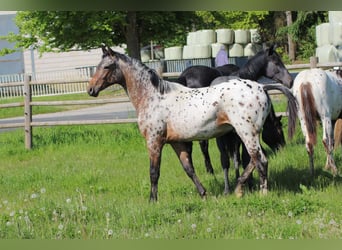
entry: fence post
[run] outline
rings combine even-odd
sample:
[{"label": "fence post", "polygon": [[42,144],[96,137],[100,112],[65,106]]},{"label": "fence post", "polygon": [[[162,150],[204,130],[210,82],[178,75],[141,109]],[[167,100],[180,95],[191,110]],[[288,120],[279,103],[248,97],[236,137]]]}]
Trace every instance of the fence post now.
[{"label": "fence post", "polygon": [[319,57],[313,57],[315,56],[311,57],[310,58],[310,68],[317,68],[318,58]]},{"label": "fence post", "polygon": [[31,88],[30,84],[31,78],[29,75],[25,74],[24,83],[24,119],[25,139],[25,148],[27,149],[31,149],[32,147],[32,128],[31,124],[32,120],[32,111],[31,100],[32,102]]}]

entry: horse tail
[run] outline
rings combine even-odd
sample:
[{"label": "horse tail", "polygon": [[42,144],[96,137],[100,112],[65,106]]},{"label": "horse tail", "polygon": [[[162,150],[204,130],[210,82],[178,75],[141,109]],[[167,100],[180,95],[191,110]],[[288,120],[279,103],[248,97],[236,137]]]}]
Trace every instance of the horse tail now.
[{"label": "horse tail", "polygon": [[297,114],[298,108],[296,99],[293,95],[290,89],[281,84],[266,84],[262,86],[265,91],[272,90],[278,90],[282,92],[287,98],[288,100],[288,114],[289,112],[288,121],[288,136],[291,140],[293,137],[295,132],[296,126]]},{"label": "horse tail", "polygon": [[340,144],[341,146],[342,140],[342,120],[341,118],[337,120],[335,124],[334,133],[334,140],[335,144],[334,146],[336,150]]},{"label": "horse tail", "polygon": [[309,137],[309,141],[314,145],[316,144],[317,140],[317,136],[316,132],[317,130],[316,126],[317,114],[317,109],[316,109],[314,97],[312,93],[312,89],[310,84],[302,84],[299,91],[300,95],[301,103],[301,107],[300,107],[304,116],[304,118],[306,125],[307,132]]}]

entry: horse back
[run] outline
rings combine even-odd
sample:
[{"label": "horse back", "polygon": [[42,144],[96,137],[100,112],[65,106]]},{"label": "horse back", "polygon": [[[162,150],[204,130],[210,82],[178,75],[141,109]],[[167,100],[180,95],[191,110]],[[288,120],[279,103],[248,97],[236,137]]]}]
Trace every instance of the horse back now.
[{"label": "horse back", "polygon": [[193,65],[195,66],[191,66],[184,70],[176,81],[181,84],[190,88],[195,88],[208,87],[213,80],[218,77],[222,75],[221,74],[217,69],[202,65]]}]

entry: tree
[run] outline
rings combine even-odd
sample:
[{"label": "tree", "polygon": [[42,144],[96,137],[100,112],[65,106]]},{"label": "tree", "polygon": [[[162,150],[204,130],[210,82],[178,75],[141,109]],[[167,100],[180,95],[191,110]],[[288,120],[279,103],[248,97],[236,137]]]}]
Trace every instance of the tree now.
[{"label": "tree", "polygon": [[[293,62],[295,59],[295,53],[296,49],[295,48],[295,44],[292,38],[291,34],[288,34],[288,49],[289,59]],[[292,23],[293,25],[292,19],[292,15],[291,11],[286,11],[285,14],[286,12],[287,27],[291,27]]]},{"label": "tree", "polygon": [[310,57],[315,54],[316,43],[315,38],[315,27],[319,24],[327,21],[328,12],[324,11],[300,11],[296,12],[291,12],[293,21],[291,25],[284,25],[277,30],[276,34],[279,39],[283,39],[290,35],[296,49],[295,54],[298,59],[306,59]]},{"label": "tree", "polygon": [[[198,22],[198,19],[194,12],[152,12],[116,11],[83,12],[71,11],[26,11],[17,13],[16,22],[19,29],[19,34],[9,34],[5,39],[16,43],[16,48],[28,48],[32,46],[37,49],[41,53],[49,51],[67,51],[73,49],[77,49],[86,50],[94,48],[98,48],[101,44],[114,45],[127,44],[127,51],[130,56],[140,59],[140,47],[147,44],[152,40],[161,43],[165,41],[172,44],[172,39],[179,40],[179,35],[183,34],[185,40],[184,33],[191,28],[192,24]],[[11,52],[7,48],[3,52]]]}]

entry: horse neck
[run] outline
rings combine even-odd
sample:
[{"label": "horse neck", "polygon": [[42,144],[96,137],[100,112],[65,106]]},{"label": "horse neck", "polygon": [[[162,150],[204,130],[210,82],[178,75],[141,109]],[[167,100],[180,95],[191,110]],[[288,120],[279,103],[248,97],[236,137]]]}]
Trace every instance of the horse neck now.
[{"label": "horse neck", "polygon": [[137,112],[139,112],[139,110],[147,105],[147,101],[151,95],[151,94],[155,92],[154,88],[151,83],[147,72],[140,68],[136,65],[132,64],[133,65],[122,64],[120,66],[123,76],[123,84],[121,84],[124,89],[125,90]]},{"label": "horse neck", "polygon": [[260,56],[250,59],[243,67],[242,66],[238,72],[239,77],[243,78],[244,79],[254,80],[254,81],[258,80],[258,78],[264,74],[265,62],[265,60],[262,60],[261,56]]}]

